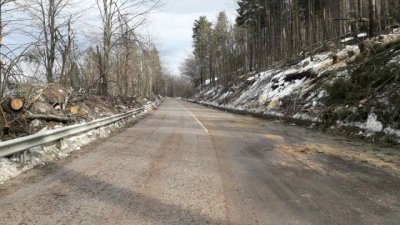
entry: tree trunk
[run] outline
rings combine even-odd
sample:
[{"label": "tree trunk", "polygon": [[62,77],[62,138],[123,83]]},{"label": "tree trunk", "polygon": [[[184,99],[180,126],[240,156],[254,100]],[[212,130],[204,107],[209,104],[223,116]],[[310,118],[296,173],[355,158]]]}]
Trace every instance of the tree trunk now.
[{"label": "tree trunk", "polygon": [[56,115],[47,114],[49,115],[39,114],[31,114],[29,115],[28,115],[27,119],[32,120],[40,120],[51,121],[55,122],[68,123],[74,120],[70,117],[68,117]]},{"label": "tree trunk", "polygon": [[369,37],[374,37],[375,35],[375,0],[369,0]]}]

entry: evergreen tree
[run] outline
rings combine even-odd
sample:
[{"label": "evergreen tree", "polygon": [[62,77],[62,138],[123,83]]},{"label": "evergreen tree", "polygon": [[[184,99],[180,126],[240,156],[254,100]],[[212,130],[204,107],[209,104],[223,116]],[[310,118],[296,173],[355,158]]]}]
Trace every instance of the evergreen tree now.
[{"label": "evergreen tree", "polygon": [[218,73],[219,77],[225,81],[229,81],[231,79],[230,70],[230,54],[231,56],[230,47],[231,43],[230,42],[231,39],[230,26],[228,19],[225,12],[220,12],[218,16],[217,21],[215,27],[213,31],[216,46],[210,49],[215,49],[216,58],[215,62],[218,69]]},{"label": "evergreen tree", "polygon": [[194,25],[193,32],[194,54],[196,58],[196,60],[199,64],[200,70],[200,85],[205,84],[207,67],[209,63],[209,43],[211,39],[212,24],[208,21],[206,17],[200,17],[199,20],[196,20]]},{"label": "evergreen tree", "polygon": [[[204,83],[207,78],[214,82],[216,77],[221,78],[219,82],[224,83],[235,80],[234,75],[239,76],[249,72],[256,72],[264,70],[277,62],[283,62],[301,57],[308,57],[312,60],[315,52],[323,50],[326,46],[340,44],[340,39],[351,36],[361,44],[357,34],[364,33],[369,33],[371,37],[384,32],[389,32],[392,28],[400,26],[400,0],[339,0],[335,1],[317,0],[238,0],[236,24],[230,25],[225,13],[221,12],[218,16],[214,27],[204,16],[197,20],[193,28],[195,66],[191,65],[191,68],[198,68],[198,75],[190,77],[198,77],[200,85]],[[191,74],[197,70],[192,69]]]}]

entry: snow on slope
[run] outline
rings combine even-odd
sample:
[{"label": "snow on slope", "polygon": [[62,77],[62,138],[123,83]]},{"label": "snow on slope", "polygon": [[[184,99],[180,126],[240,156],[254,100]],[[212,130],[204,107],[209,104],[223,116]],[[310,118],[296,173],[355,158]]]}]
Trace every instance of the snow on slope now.
[{"label": "snow on slope", "polygon": [[[322,122],[321,114],[326,107],[324,100],[327,95],[327,92],[324,87],[318,87],[317,82],[321,80],[326,84],[332,83],[339,78],[349,78],[351,72],[348,66],[352,64],[361,53],[358,45],[348,45],[337,52],[324,52],[305,59],[296,64],[280,68],[276,68],[265,71],[249,77],[248,76],[238,85],[234,85],[230,87],[225,87],[221,85],[206,88],[195,95],[194,100],[200,102],[233,109],[243,110],[277,116],[284,116],[314,122]],[[355,127],[363,130],[362,136],[370,136],[375,133],[379,132],[398,137],[400,140],[400,127],[396,124],[384,124],[379,116],[372,111],[367,114],[367,116],[364,121],[340,120],[336,121],[336,125],[340,127]],[[392,42],[399,39],[400,34],[392,34],[381,37],[376,41],[380,42]],[[387,63],[392,64],[400,65],[400,52]],[[382,97],[379,101],[383,102],[382,106],[389,103]],[[356,111],[360,109],[352,109],[345,105],[344,107],[347,111],[351,110]],[[390,88],[385,92],[390,93]]]},{"label": "snow on slope", "polygon": [[[303,89],[311,84],[308,83],[311,81],[307,75],[314,76],[319,76],[329,71],[337,70],[347,65],[347,62],[343,61],[344,58],[350,61],[354,60],[356,56],[360,54],[360,49],[356,46],[347,46],[343,50],[336,54],[338,59],[342,60],[341,62],[334,64],[333,59],[329,56],[331,53],[320,54],[313,56],[313,60],[309,57],[292,67],[282,70],[279,69],[269,70],[260,74],[260,78],[246,91],[241,96],[235,103],[236,106],[241,106],[245,107],[247,100],[253,100],[255,96],[258,96],[258,102],[261,106],[268,102],[280,100],[284,97],[294,94],[302,95],[308,89]],[[293,76],[299,76],[300,79],[290,79],[291,74]]]}]

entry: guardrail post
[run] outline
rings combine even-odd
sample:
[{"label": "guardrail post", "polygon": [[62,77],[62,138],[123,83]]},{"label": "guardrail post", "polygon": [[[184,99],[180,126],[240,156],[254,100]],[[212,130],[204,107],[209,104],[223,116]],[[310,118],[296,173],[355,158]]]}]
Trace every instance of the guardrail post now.
[{"label": "guardrail post", "polygon": [[64,139],[62,138],[56,141],[56,147],[60,150],[62,150]]},{"label": "guardrail post", "polygon": [[21,164],[25,165],[26,164],[26,160],[27,152],[26,150],[19,153],[19,159]]},{"label": "guardrail post", "polygon": [[146,110],[143,108],[141,109],[140,109],[136,115],[138,115],[144,112]]}]

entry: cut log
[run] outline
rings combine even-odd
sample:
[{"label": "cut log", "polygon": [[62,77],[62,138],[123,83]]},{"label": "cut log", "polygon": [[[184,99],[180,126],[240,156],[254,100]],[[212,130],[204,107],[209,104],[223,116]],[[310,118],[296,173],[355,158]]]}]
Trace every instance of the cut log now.
[{"label": "cut log", "polygon": [[12,108],[14,111],[18,111],[22,109],[24,105],[24,101],[21,99],[12,99],[10,103],[11,110]]},{"label": "cut log", "polygon": [[5,111],[9,113],[12,113],[20,111],[24,106],[24,100],[20,98],[6,98],[1,104],[1,106],[4,110]]},{"label": "cut log", "polygon": [[55,122],[68,123],[73,121],[73,118],[64,116],[56,115],[46,114],[48,115],[40,114],[29,114],[27,118],[27,119],[32,120],[38,120],[51,121]]},{"label": "cut log", "polygon": [[71,108],[70,106],[69,113],[73,114],[77,114],[79,109],[79,107],[77,106],[72,106]]},{"label": "cut log", "polygon": [[31,113],[36,114],[55,114],[55,111],[51,105],[47,103],[38,101],[34,103],[28,111]]}]

